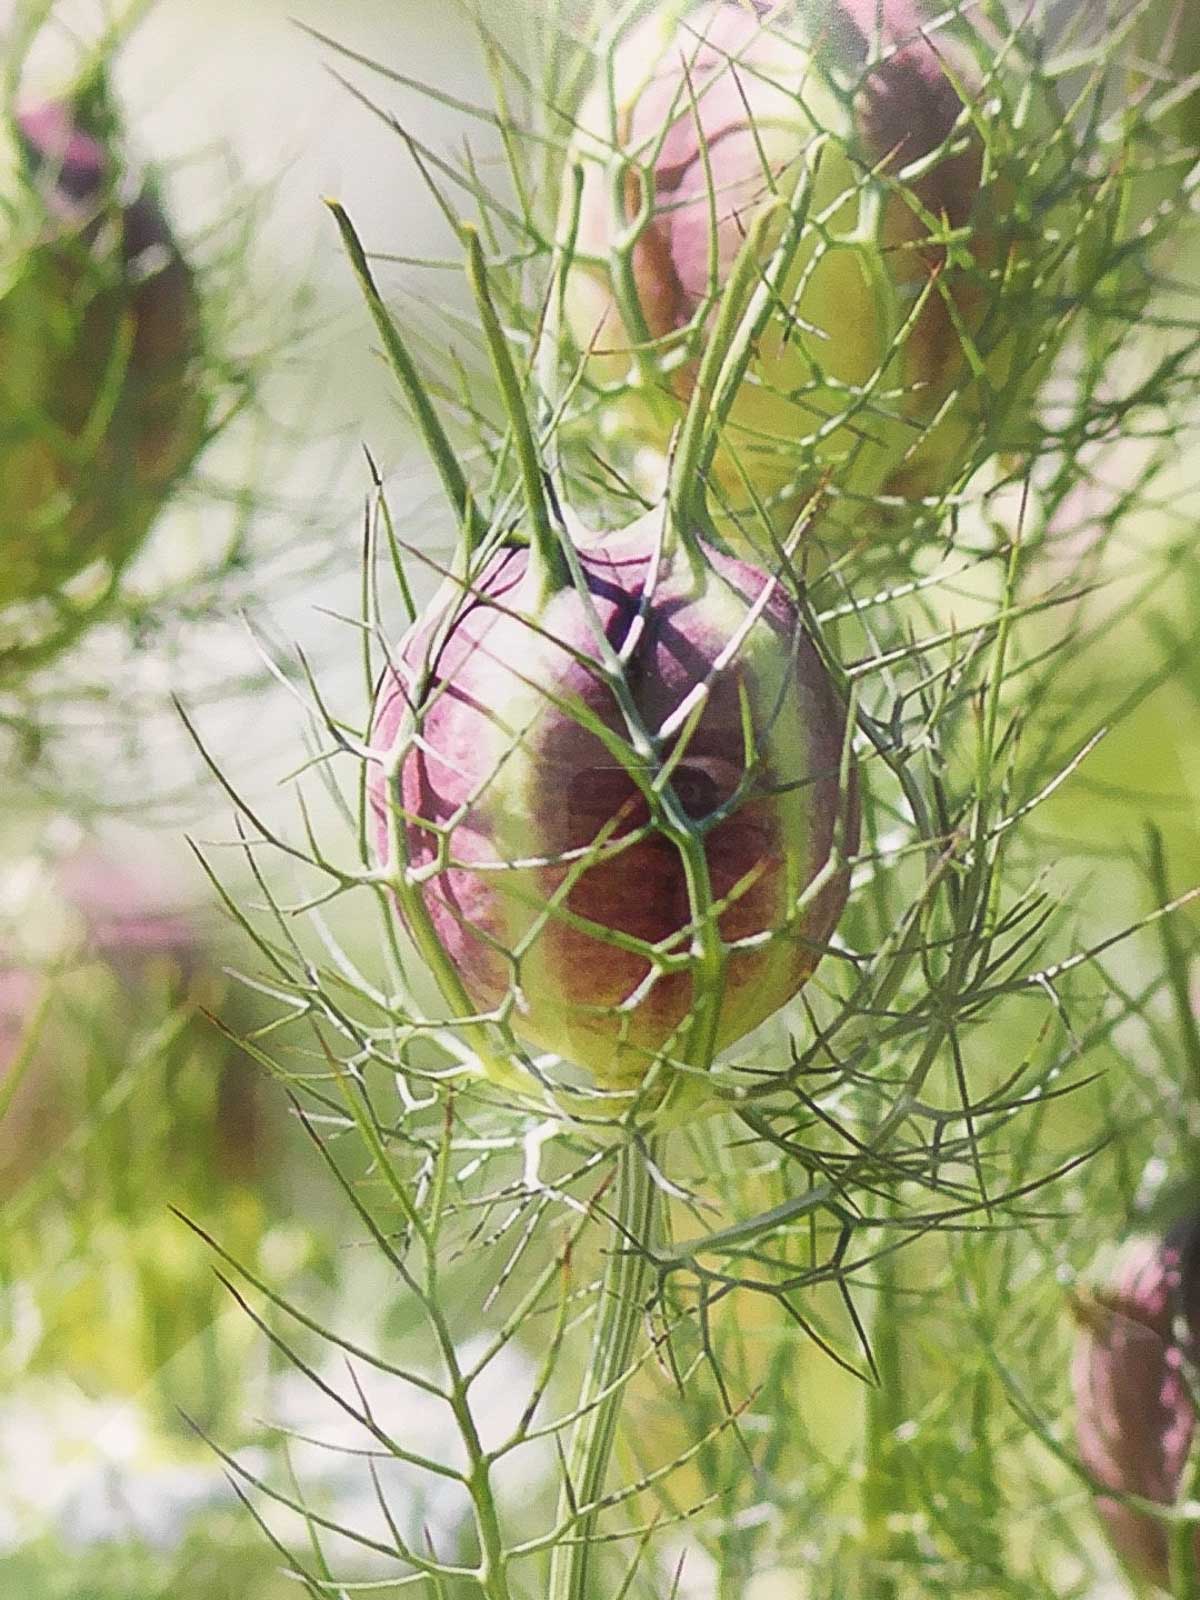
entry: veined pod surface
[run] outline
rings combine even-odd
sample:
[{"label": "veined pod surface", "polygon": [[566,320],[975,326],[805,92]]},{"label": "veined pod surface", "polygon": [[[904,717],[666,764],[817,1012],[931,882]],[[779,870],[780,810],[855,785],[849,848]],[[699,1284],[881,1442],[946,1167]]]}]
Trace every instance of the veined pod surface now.
[{"label": "veined pod surface", "polygon": [[[1185,1366],[1196,1361],[1200,1327],[1200,1216],[1191,1216],[1160,1238],[1137,1239],[1129,1246],[1111,1282],[1085,1299],[1078,1313],[1082,1324],[1073,1369],[1077,1435],[1081,1459],[1093,1478],[1110,1489],[1166,1505],[1176,1502],[1191,1445],[1196,1418]],[[1169,1579],[1168,1524],[1117,1500],[1102,1495],[1096,1503],[1118,1554],[1132,1571],[1164,1587]]]},{"label": "veined pod surface", "polygon": [[528,549],[505,549],[491,558],[467,595],[449,593],[409,632],[380,688],[374,714],[371,795],[381,855],[399,842],[389,868],[418,886],[427,919],[474,1005],[488,1013],[506,1008],[516,1035],[589,1070],[604,1088],[635,1085],[658,1058],[700,1064],[774,1013],[801,988],[820,959],[848,896],[846,857],[858,847],[858,787],[846,759],[847,714],[789,596],[768,574],[712,549],[660,548],[661,511],[621,532],[579,540],[581,583],[545,590]]},{"label": "veined pod surface", "polygon": [[16,113],[7,131],[14,179],[12,221],[0,259],[0,660],[18,666],[62,606],[64,592],[85,610],[92,592],[102,595],[144,538],[169,493],[205,441],[209,408],[199,368],[204,347],[197,289],[150,183],[132,191],[120,156],[116,125],[104,91],[93,84],[71,99],[43,102]]},{"label": "veined pod surface", "polygon": [[1028,252],[999,178],[983,181],[982,145],[972,121],[977,80],[944,31],[925,32],[913,0],[814,0],[768,5],[709,0],[702,5],[660,5],[618,41],[578,112],[567,165],[582,171],[578,211],[568,182],[559,234],[574,241],[564,300],[568,327],[607,403],[613,432],[665,449],[679,406],[689,395],[712,306],[757,209],[782,193],[801,208],[799,242],[712,466],[722,492],[738,506],[747,504],[743,472],[760,493],[792,506],[828,474],[843,492],[917,497],[944,491],[980,442],[1009,449],[1020,439],[1020,405],[1012,387],[1029,385],[1033,347],[1012,335]]}]

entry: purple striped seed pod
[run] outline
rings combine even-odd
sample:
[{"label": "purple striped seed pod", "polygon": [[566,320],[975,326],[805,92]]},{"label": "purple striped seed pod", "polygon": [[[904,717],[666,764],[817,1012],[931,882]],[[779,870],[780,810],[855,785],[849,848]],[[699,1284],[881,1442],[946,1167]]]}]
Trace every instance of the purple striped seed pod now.
[{"label": "purple striped seed pod", "polygon": [[[617,44],[609,73],[601,71],[577,116],[570,163],[582,167],[582,193],[565,305],[568,326],[597,382],[614,390],[609,416],[616,428],[664,447],[679,405],[689,394],[697,366],[684,332],[701,331],[757,209],[810,181],[807,231],[787,286],[731,415],[714,471],[725,492],[746,500],[734,455],[761,493],[775,493],[789,483],[809,492],[829,470],[845,490],[916,497],[944,489],[979,428],[984,397],[963,351],[962,326],[979,334],[999,249],[996,192],[980,196],[981,151],[956,85],[972,79],[943,33],[925,33],[912,0],[807,0],[749,8],[735,0],[710,0],[688,7],[661,5]],[[952,267],[934,231],[968,228],[981,222],[967,265],[961,244]],[[988,376],[1002,382],[1012,349],[999,353]],[[627,275],[621,271],[622,244],[634,237]],[[938,413],[956,387],[963,391],[944,419]]]},{"label": "purple striped seed pod", "polygon": [[[128,197],[123,169],[93,102],[81,98],[36,104],[17,113],[12,124],[30,200],[42,211],[29,243],[13,261],[0,296],[0,607],[47,598],[93,563],[102,563],[101,584],[136,551],[167,496],[205,441],[209,409],[202,374],[201,312],[195,281],[150,186]],[[0,638],[0,655],[12,643]]]},{"label": "purple striped seed pod", "polygon": [[[634,1086],[659,1055],[687,1058],[686,1028],[706,1007],[715,1049],[737,1040],[784,1005],[813,973],[845,905],[849,876],[841,858],[858,847],[857,779],[843,777],[846,713],[789,597],[766,573],[703,546],[700,566],[679,551],[659,557],[657,512],[621,533],[580,539],[578,553],[587,598],[569,584],[546,596],[527,550],[506,549],[492,559],[464,604],[451,595],[410,630],[381,686],[374,711],[371,796],[381,856],[388,860],[393,827],[401,841],[392,872],[417,871],[428,920],[473,1005],[490,1012],[512,1001],[511,1024],[520,1038],[586,1068],[604,1088]],[[704,854],[723,984],[701,966],[681,821]],[[614,690],[613,661],[619,655],[625,708]]]},{"label": "purple striped seed pod", "polygon": [[[1081,1303],[1078,1314],[1082,1324],[1073,1367],[1078,1447],[1083,1464],[1099,1485],[1168,1506],[1176,1502],[1191,1444],[1196,1419],[1186,1367],[1195,1360],[1200,1316],[1200,1216],[1192,1216],[1159,1239],[1138,1239],[1131,1244],[1111,1283]],[[1131,1571],[1164,1587],[1168,1580],[1168,1537],[1166,1524],[1124,1502],[1101,1494],[1096,1503],[1118,1555]]]}]

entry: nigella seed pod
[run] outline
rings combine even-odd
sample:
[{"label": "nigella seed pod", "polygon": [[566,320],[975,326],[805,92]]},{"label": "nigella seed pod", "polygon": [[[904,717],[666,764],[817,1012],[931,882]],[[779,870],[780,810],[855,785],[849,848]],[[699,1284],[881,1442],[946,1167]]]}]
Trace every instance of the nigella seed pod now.
[{"label": "nigella seed pod", "polygon": [[846,712],[789,596],[765,572],[698,543],[664,541],[661,510],[619,533],[577,537],[578,581],[548,587],[530,548],[505,549],[491,558],[465,594],[454,588],[408,633],[382,683],[374,711],[371,795],[380,853],[395,876],[407,875],[439,944],[479,1012],[504,1013],[519,1038],[588,1069],[605,1089],[635,1086],[659,1058],[699,1065],[770,1016],[799,990],[818,963],[847,899],[846,857],[857,846],[858,810],[855,774],[845,775]]},{"label": "nigella seed pod", "polygon": [[[1078,1310],[1081,1327],[1073,1369],[1079,1454],[1091,1477],[1108,1489],[1166,1505],[1176,1502],[1191,1445],[1196,1418],[1187,1369],[1196,1360],[1200,1330],[1200,1216],[1191,1216],[1160,1238],[1134,1240],[1110,1284],[1081,1300]],[[1117,1552],[1131,1571],[1165,1587],[1170,1572],[1167,1524],[1126,1503],[1102,1494],[1096,1503]]]},{"label": "nigella seed pod", "polygon": [[[761,493],[793,507],[830,474],[842,490],[916,497],[945,490],[999,410],[990,397],[1008,386],[1015,345],[1000,340],[993,283],[1001,281],[1006,220],[996,182],[981,192],[981,147],[958,87],[973,80],[943,33],[926,34],[911,0],[835,0],[749,7],[732,0],[709,0],[697,7],[662,6],[620,40],[578,112],[567,169],[581,171],[579,200],[568,183],[560,232],[573,246],[565,297],[566,320],[618,435],[665,449],[679,406],[690,394],[714,302],[757,210],[782,194],[802,205],[799,242],[712,466],[722,490],[735,504],[747,504],[744,473]],[[942,240],[949,229],[959,240],[952,259]],[[765,239],[768,255],[779,241],[778,228]]]},{"label": "nigella seed pod", "polygon": [[[102,86],[93,83],[71,98],[34,105],[15,114],[9,134],[17,153],[18,190],[0,289],[0,660],[7,668],[50,653],[37,647],[39,618],[13,610],[39,601],[60,611],[64,588],[88,571],[88,594],[103,595],[141,543],[169,494],[206,440],[209,408],[202,373],[202,321],[198,290],[150,184],[132,191],[118,149],[117,129]],[[70,601],[86,610],[88,600],[70,587]]]}]

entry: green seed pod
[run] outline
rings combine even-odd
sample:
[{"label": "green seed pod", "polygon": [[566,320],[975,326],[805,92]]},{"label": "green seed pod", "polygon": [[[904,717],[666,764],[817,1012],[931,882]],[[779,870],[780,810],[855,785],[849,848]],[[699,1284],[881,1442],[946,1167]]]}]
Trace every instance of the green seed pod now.
[{"label": "green seed pod", "polygon": [[8,131],[13,154],[13,200],[0,271],[0,669],[18,669],[48,655],[106,595],[207,437],[208,402],[199,371],[203,345],[197,288],[149,183],[132,192],[118,150],[117,130],[103,85],[93,82],[69,100],[45,103],[16,114]]},{"label": "green seed pod", "polygon": [[[791,198],[798,232],[792,261],[712,466],[721,493],[746,506],[745,474],[760,493],[791,510],[829,476],[842,493],[915,497],[944,492],[978,447],[1011,447],[1020,407],[1012,385],[1027,378],[1029,347],[1008,336],[999,296],[1012,317],[1025,250],[999,178],[984,181],[980,142],[972,123],[974,78],[943,33],[927,36],[910,0],[815,0],[750,9],[731,0],[711,0],[696,7],[661,6],[620,40],[578,113],[567,166],[582,169],[580,198],[569,184],[559,233],[574,242],[564,301],[568,329],[587,360],[587,375],[608,397],[613,432],[662,449],[690,393],[716,295],[758,209],[780,195]],[[768,255],[781,238],[782,223],[767,238]]]},{"label": "green seed pod", "polygon": [[848,874],[841,857],[857,846],[858,812],[855,776],[843,777],[846,713],[789,597],[766,573],[700,544],[663,547],[661,511],[619,533],[578,538],[578,581],[548,585],[528,548],[506,549],[491,559],[465,596],[454,588],[409,632],[381,686],[374,713],[371,793],[380,851],[392,872],[405,877],[472,1006],[507,1017],[518,1037],[588,1069],[603,1088],[628,1088],[662,1058],[697,1066],[780,1009],[811,976],[846,902]]},{"label": "green seed pod", "polygon": [[[1081,1302],[1078,1315],[1082,1326],[1073,1370],[1077,1434],[1081,1459],[1093,1478],[1109,1489],[1168,1506],[1177,1499],[1196,1420],[1185,1363],[1196,1361],[1196,1338],[1200,1331],[1200,1219],[1191,1216],[1160,1239],[1134,1240],[1111,1284]],[[1096,1503],[1116,1550],[1131,1571],[1164,1587],[1169,1579],[1167,1524],[1123,1502],[1102,1495]]]}]

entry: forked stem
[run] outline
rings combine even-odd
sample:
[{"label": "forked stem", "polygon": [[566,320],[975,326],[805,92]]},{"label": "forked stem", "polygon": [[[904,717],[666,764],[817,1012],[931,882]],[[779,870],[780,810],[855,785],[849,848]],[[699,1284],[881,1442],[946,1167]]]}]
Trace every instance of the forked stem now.
[{"label": "forked stem", "polygon": [[[648,1249],[654,1236],[658,1196],[651,1169],[652,1152],[627,1139],[617,1155],[617,1205],[615,1234],[600,1287],[600,1303],[588,1367],[582,1380],[567,1464],[568,1479],[559,1497],[558,1525],[571,1523],[578,1508],[593,1506],[603,1493],[626,1389],[624,1381],[633,1353],[651,1271]],[[548,1600],[593,1600],[598,1591],[588,1586],[597,1513],[594,1509],[574,1519],[569,1538],[558,1543],[552,1552]]]}]

